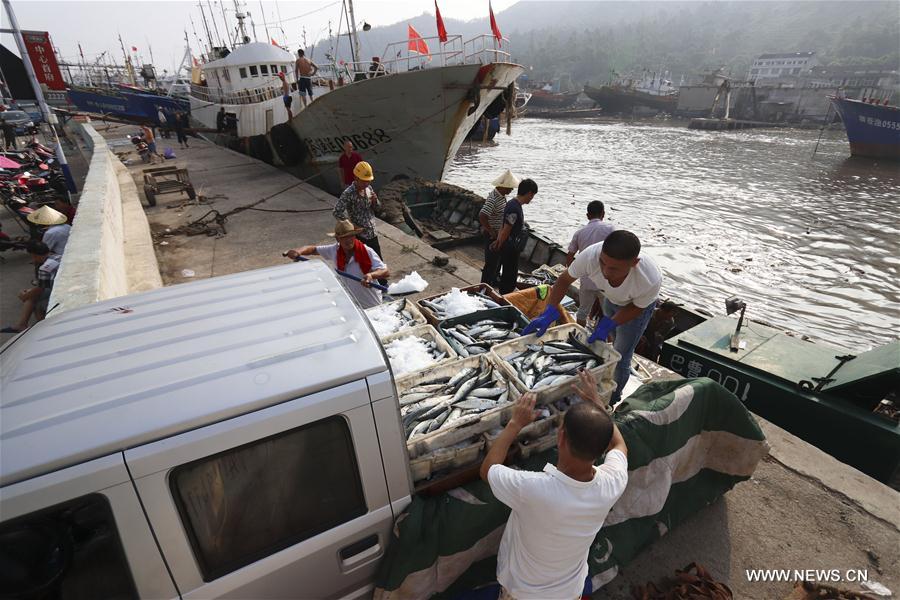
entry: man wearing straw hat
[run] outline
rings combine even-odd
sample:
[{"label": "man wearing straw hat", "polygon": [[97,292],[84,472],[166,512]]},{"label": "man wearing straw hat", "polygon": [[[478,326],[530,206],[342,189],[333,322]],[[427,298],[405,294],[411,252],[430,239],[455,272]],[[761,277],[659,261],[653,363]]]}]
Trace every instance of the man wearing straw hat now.
[{"label": "man wearing straw hat", "polygon": [[340,278],[345,287],[357,301],[361,308],[365,309],[381,304],[381,291],[371,287],[371,283],[377,279],[387,279],[390,273],[380,256],[370,247],[364,244],[355,237],[364,230],[347,220],[341,220],[336,223],[334,232],[326,234],[337,239],[336,243],[322,246],[309,245],[293,249],[285,253],[288,258],[295,259],[299,256],[317,255],[333,263],[336,269],[360,278],[359,282]]},{"label": "man wearing straw hat", "polygon": [[503,217],[507,202],[506,196],[519,185],[519,181],[508,168],[504,173],[493,181],[494,189],[489,193],[479,214],[479,221],[485,238],[484,267],[482,271],[481,282],[496,287],[501,256],[500,252],[491,249],[491,245],[498,235],[503,225]]},{"label": "man wearing straw hat", "polygon": [[42,227],[46,227],[42,237],[42,242],[46,244],[52,254],[61,256],[64,252],[69,237],[71,226],[67,223],[68,219],[64,214],[48,206],[44,206],[39,209],[29,214],[27,218],[29,222]]}]

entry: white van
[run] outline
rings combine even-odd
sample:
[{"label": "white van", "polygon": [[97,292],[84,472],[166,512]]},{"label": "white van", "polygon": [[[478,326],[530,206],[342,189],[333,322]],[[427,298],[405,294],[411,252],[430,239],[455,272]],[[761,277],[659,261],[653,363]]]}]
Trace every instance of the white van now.
[{"label": "white van", "polygon": [[5,346],[0,357],[0,586],[3,596],[86,598],[320,598],[357,597],[371,593],[374,573],[388,541],[393,521],[410,501],[412,486],[392,375],[378,340],[364,316],[325,264],[311,261],[189,283],[94,304],[48,318]]}]

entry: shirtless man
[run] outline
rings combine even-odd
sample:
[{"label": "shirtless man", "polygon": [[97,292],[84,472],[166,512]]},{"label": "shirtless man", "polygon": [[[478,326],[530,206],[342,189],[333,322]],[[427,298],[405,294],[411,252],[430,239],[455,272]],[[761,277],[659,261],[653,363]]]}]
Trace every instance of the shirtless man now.
[{"label": "shirtless man", "polygon": [[298,52],[298,57],[295,63],[295,74],[298,84],[299,95],[305,108],[308,103],[306,93],[311,101],[313,94],[311,81],[311,77],[317,73],[318,69],[317,65],[305,57],[304,50],[300,49]]},{"label": "shirtless man", "polygon": [[288,121],[291,121],[293,117],[291,107],[292,101],[290,85],[287,81],[284,73],[279,72],[278,76],[281,80],[283,96],[283,100],[288,116]]}]

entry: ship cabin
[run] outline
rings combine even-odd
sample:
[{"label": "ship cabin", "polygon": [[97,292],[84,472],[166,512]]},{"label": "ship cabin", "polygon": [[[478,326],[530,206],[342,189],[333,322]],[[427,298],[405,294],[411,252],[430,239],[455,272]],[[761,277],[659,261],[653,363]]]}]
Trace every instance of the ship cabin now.
[{"label": "ship cabin", "polygon": [[205,93],[211,102],[230,104],[246,104],[271,99],[274,91],[276,97],[281,95],[281,84],[277,73],[284,73],[289,83],[294,84],[294,57],[287,51],[271,44],[255,42],[240,46],[226,57],[206,63],[200,69],[206,85],[194,86],[194,93]]}]

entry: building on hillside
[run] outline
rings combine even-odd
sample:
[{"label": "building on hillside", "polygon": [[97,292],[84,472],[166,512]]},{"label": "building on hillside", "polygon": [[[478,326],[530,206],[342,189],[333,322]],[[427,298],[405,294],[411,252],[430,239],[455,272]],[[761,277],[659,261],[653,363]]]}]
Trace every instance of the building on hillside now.
[{"label": "building on hillside", "polygon": [[874,88],[884,90],[890,90],[897,89],[900,84],[900,72],[886,64],[875,65],[816,66],[812,68],[805,79],[807,87],[826,88]]},{"label": "building on hillside", "polygon": [[810,69],[819,65],[815,52],[801,52],[797,53],[781,53],[760,55],[751,65],[747,80],[756,84],[770,80],[793,78],[806,74]]}]

